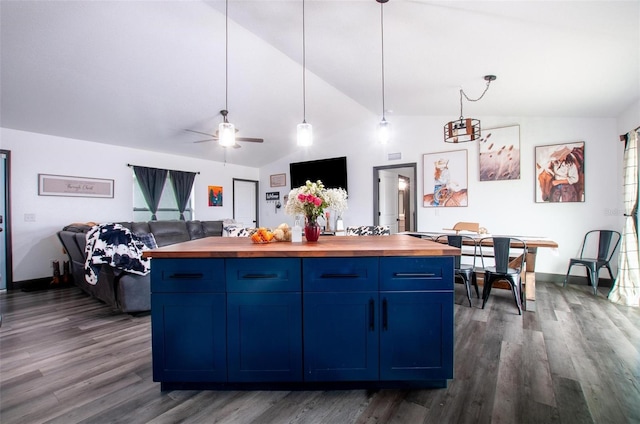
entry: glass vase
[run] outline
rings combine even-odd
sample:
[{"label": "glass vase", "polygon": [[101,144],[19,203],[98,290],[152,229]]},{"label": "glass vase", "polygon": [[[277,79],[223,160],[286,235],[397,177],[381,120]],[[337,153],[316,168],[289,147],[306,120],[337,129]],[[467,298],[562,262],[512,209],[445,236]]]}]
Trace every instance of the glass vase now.
[{"label": "glass vase", "polygon": [[317,220],[307,217],[305,221],[304,233],[306,238],[307,242],[317,242],[320,236],[321,228],[317,222]]}]

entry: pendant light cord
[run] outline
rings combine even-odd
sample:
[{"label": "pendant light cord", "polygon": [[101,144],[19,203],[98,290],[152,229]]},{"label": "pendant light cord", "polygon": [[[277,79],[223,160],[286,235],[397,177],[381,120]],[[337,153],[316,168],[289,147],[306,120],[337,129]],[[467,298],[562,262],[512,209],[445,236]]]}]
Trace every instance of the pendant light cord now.
[{"label": "pendant light cord", "polygon": [[486,86],[484,90],[480,96],[478,98],[474,99],[469,98],[465,92],[461,88],[460,91],[460,119],[463,119],[463,96],[468,100],[466,101],[475,102],[476,102],[482,99],[486,92],[488,91],[491,81],[495,79],[495,77],[491,78],[490,76],[486,76],[485,79],[487,81]]},{"label": "pendant light cord", "polygon": [[[225,110],[228,110],[228,0],[226,0],[225,3]],[[228,122],[225,114],[224,122]]]},{"label": "pendant light cord", "polygon": [[302,0],[302,32],[303,56],[302,60],[303,64],[303,76],[302,74],[303,80],[303,123],[306,123],[306,37],[305,32],[306,34],[305,27],[305,0]]},{"label": "pendant light cord", "polygon": [[380,2],[380,6],[381,10],[380,9],[381,23],[381,64],[382,86],[382,119],[385,120],[385,82],[384,59],[384,27],[383,2]]}]

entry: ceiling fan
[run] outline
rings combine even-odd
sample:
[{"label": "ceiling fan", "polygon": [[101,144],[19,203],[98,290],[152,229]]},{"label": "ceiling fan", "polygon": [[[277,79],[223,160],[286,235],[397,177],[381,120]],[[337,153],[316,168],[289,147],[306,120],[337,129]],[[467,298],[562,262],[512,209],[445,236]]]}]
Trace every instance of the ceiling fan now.
[{"label": "ceiling fan", "polygon": [[[209,138],[201,140],[194,141],[193,143],[199,143],[213,141],[218,141],[219,139],[218,131],[216,130],[215,134],[211,134],[203,132],[187,129],[184,130],[190,132],[208,136]],[[237,143],[238,141],[243,142],[249,142],[262,143],[265,141],[261,138],[239,137],[235,137],[236,144],[231,147],[236,148],[242,147]],[[221,110],[220,113],[223,117],[225,123],[227,120],[228,110]],[[236,133],[240,130],[236,129]]]}]

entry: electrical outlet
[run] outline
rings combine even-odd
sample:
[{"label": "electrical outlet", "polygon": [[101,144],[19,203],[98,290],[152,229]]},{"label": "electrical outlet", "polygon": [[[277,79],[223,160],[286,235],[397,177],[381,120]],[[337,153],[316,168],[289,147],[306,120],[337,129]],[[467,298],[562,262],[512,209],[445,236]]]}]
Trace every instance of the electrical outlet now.
[{"label": "electrical outlet", "polygon": [[25,213],[24,216],[24,221],[27,222],[36,222],[36,214],[34,213]]}]

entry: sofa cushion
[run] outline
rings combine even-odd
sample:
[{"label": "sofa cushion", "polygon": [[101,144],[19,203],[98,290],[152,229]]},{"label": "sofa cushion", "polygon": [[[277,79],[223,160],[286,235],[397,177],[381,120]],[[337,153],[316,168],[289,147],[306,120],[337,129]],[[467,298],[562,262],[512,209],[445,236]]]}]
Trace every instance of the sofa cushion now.
[{"label": "sofa cushion", "polygon": [[187,230],[187,226],[185,221],[175,220],[169,220],[167,221],[151,221],[148,223],[150,229],[154,236],[158,246],[161,247],[190,240],[189,234]]},{"label": "sofa cushion", "polygon": [[147,234],[151,233],[148,222],[133,222],[130,224],[130,228],[133,233],[137,235],[143,234]]},{"label": "sofa cushion", "polygon": [[197,220],[193,220],[195,221],[187,221],[186,223],[188,232],[191,240],[199,239],[204,237],[204,233],[201,222]]},{"label": "sofa cushion", "polygon": [[202,221],[202,226],[204,237],[210,237],[215,236],[220,237],[223,233],[223,221]]}]

